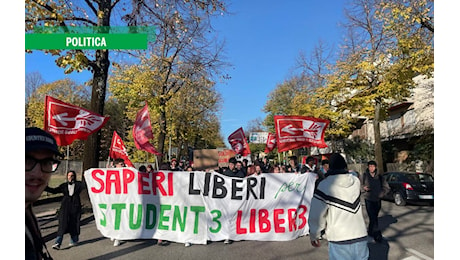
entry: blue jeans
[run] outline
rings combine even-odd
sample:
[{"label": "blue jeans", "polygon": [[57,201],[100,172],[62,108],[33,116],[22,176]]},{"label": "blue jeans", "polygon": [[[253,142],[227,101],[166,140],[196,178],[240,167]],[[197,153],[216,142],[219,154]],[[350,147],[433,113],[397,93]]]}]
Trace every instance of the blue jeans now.
[{"label": "blue jeans", "polygon": [[328,251],[329,249],[329,260],[368,260],[369,256],[369,250],[367,245],[367,241],[362,241],[349,244],[340,244],[329,242]]},{"label": "blue jeans", "polygon": [[[55,244],[59,244],[60,246],[62,244],[63,236],[57,236],[55,242]],[[74,235],[76,236],[71,236],[70,242],[73,243],[77,243],[79,239],[78,235]]]}]

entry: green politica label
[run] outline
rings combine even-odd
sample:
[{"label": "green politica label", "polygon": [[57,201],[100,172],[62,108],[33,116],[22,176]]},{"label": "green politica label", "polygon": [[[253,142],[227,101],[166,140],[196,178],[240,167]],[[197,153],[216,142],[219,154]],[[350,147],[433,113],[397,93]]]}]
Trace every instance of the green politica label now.
[{"label": "green politica label", "polygon": [[33,32],[25,34],[25,49],[33,50],[34,49],[147,49],[148,41],[155,41],[155,31],[154,27],[112,27],[106,26],[84,27],[67,27],[58,26],[54,27],[35,27]]}]

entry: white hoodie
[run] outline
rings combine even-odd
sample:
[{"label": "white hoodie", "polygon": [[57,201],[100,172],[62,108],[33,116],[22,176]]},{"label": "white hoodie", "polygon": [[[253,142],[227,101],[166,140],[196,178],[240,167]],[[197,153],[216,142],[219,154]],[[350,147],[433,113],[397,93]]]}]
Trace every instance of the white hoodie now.
[{"label": "white hoodie", "polygon": [[312,200],[310,209],[308,222],[310,230],[310,239],[313,241],[319,239],[322,230],[325,230],[328,241],[333,242],[345,242],[351,240],[362,238],[367,236],[365,222],[362,213],[360,199],[360,182],[358,178],[351,174],[347,173],[340,173],[342,174],[330,175],[320,182]]}]

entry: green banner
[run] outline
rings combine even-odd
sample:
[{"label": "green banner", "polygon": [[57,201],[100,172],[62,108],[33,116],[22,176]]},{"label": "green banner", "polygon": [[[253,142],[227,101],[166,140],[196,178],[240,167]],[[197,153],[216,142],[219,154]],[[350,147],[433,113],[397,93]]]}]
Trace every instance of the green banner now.
[{"label": "green banner", "polygon": [[77,33],[33,33],[25,35],[25,49],[32,50],[41,50],[45,49],[49,50],[66,49],[141,49],[147,49],[148,37],[147,33],[124,33],[120,34],[106,33],[83,33],[85,34]]}]

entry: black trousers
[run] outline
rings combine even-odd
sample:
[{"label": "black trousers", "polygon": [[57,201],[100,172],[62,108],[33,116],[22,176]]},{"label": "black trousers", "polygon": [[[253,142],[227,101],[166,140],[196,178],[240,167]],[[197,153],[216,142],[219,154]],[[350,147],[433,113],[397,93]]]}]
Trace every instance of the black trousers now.
[{"label": "black trousers", "polygon": [[378,215],[381,208],[381,201],[375,201],[365,200],[365,204],[367,213],[369,217],[368,234],[370,236],[371,236],[375,239],[381,237],[381,232],[379,228],[378,221]]}]

